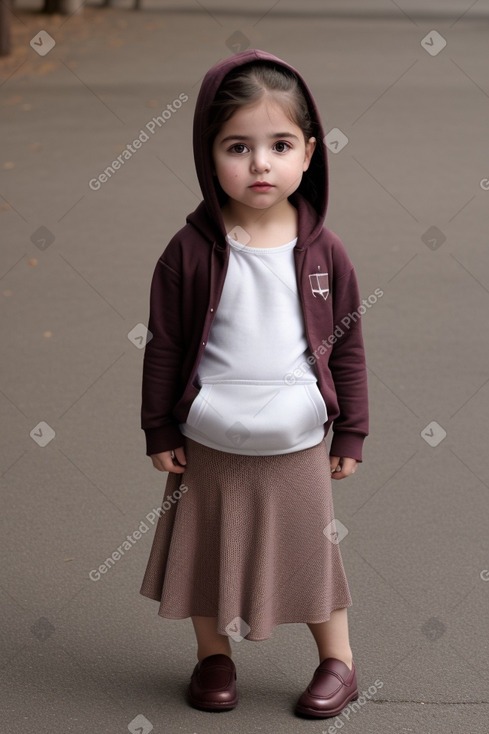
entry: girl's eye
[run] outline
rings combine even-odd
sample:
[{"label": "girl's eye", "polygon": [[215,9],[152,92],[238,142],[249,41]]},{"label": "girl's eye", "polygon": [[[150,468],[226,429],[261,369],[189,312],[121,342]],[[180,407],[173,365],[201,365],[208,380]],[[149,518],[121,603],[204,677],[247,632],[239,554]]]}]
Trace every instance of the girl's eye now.
[{"label": "girl's eye", "polygon": [[278,141],[275,145],[274,147],[276,148],[278,153],[282,153],[291,148],[291,147],[288,142],[282,141]]},{"label": "girl's eye", "polygon": [[247,149],[245,145],[241,143],[240,143],[233,145],[230,149],[230,151],[238,154],[243,153]]}]

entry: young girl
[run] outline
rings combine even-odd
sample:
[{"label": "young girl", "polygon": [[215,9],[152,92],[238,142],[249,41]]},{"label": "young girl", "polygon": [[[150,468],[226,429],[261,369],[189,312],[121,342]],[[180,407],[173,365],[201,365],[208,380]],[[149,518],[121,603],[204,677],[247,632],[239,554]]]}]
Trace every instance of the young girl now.
[{"label": "young girl", "polygon": [[[368,429],[366,369],[359,315],[360,298],[354,268],[339,238],[323,225],[327,202],[327,162],[319,111],[305,82],[294,68],[269,53],[250,49],[218,63],[205,75],[197,101],[194,119],[194,157],[203,199],[158,260],[152,281],[149,326],[152,337],[146,346],[143,373],[142,427],[146,432],[147,452],[157,470],[169,472],[164,503],[140,593],[159,602],[159,615],[176,620],[191,617],[197,640],[197,659],[188,690],[189,704],[205,710],[230,710],[237,704],[236,672],[229,640],[266,640],[278,623],[307,623],[317,644],[320,663],[296,707],[296,713],[319,718],[335,716],[359,694],[348,634],[347,609],[352,604],[335,530],[330,478],[343,479],[355,471]],[[331,425],[334,431],[329,455],[324,439]]]}]

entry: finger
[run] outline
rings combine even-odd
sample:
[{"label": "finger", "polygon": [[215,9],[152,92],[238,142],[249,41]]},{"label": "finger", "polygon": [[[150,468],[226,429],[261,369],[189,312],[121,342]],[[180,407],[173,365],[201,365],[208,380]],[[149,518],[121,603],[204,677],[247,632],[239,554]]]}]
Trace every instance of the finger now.
[{"label": "finger", "polygon": [[356,471],[357,466],[357,462],[354,458],[345,457],[342,461],[342,468],[344,473],[348,476],[352,474]]},{"label": "finger", "polygon": [[163,459],[163,464],[166,471],[173,473],[183,473],[185,470],[185,468],[175,461],[175,457],[168,456]]},{"label": "finger", "polygon": [[[356,471],[357,461],[348,457],[340,458],[340,462],[335,471],[331,475],[333,479],[342,479],[348,477]],[[337,470],[340,469],[340,471]]]},{"label": "finger", "polygon": [[166,451],[155,455],[151,455],[152,462],[154,467],[158,470],[164,472],[183,473],[185,467],[181,467],[178,463],[174,462],[174,451]]},{"label": "finger", "polygon": [[335,471],[331,473],[331,478],[335,480],[338,480],[346,477],[347,476],[344,472],[340,465],[338,465]]},{"label": "finger", "polygon": [[330,456],[330,467],[331,473],[335,472],[336,468],[337,468],[340,461],[340,457],[332,456]]},{"label": "finger", "polygon": [[179,464],[184,466],[187,463],[185,454],[184,447],[180,447],[176,449],[175,449],[174,453],[175,457]]}]

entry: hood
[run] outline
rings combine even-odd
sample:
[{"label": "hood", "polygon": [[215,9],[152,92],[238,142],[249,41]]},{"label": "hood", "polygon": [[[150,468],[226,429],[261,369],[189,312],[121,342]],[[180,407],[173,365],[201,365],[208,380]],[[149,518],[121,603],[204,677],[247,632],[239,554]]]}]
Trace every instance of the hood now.
[{"label": "hood", "polygon": [[305,81],[293,67],[270,53],[255,49],[250,49],[225,59],[211,68],[204,77],[195,106],[193,130],[193,146],[196,171],[203,196],[203,201],[195,211],[187,217],[187,221],[196,227],[212,240],[216,238],[224,245],[226,232],[220,209],[220,204],[212,170],[211,152],[202,145],[203,134],[209,123],[209,109],[225,76],[235,68],[256,60],[270,61],[295,73],[304,91],[313,125],[313,134],[316,139],[316,147],[308,170],[304,173],[300,186],[288,199],[299,209],[299,238],[304,245],[322,229],[327,206],[328,192],[328,172],[326,148],[323,141],[324,133],[319,113],[313,97]]}]

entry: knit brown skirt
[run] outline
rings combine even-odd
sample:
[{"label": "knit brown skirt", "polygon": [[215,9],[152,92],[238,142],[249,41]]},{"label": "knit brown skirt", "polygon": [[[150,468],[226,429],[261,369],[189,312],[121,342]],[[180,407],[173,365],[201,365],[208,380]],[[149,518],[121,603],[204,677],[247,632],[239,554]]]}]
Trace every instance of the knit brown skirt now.
[{"label": "knit brown skirt", "polygon": [[283,455],[245,456],[218,451],[185,438],[187,468],[183,474],[169,473],[162,507],[140,593],[159,602],[158,614],[164,618],[180,619],[196,616],[218,617],[218,632],[236,639],[261,640],[268,638],[276,625],[287,623],[316,623],[328,620],[333,610],[351,606],[352,602],[338,544],[327,529],[334,517],[329,459],[325,441],[309,449]]}]

